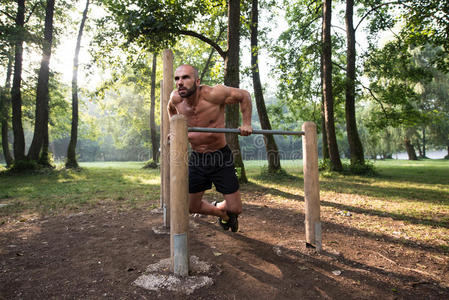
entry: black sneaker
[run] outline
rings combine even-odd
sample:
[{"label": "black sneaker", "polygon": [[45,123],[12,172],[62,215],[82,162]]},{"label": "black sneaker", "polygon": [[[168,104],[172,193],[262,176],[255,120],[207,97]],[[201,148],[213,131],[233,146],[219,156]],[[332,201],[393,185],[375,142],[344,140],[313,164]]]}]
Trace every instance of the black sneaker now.
[{"label": "black sneaker", "polygon": [[220,218],[219,216],[218,221],[219,225],[226,231],[229,230],[230,226],[229,225],[229,220],[227,221],[222,220],[221,216]]},{"label": "black sneaker", "polygon": [[227,213],[229,217],[229,220],[227,222],[228,226],[230,227],[232,232],[237,232],[239,227],[238,220],[238,214],[232,213],[228,211]]}]

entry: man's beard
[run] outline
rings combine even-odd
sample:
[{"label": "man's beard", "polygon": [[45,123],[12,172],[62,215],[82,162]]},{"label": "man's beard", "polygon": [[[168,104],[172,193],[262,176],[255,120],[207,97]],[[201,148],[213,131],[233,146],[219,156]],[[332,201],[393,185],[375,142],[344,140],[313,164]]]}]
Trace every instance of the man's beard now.
[{"label": "man's beard", "polygon": [[182,94],[178,92],[181,97],[183,98],[187,98],[194,94],[197,89],[197,86],[195,82],[194,85],[189,89],[183,91],[183,96]]}]

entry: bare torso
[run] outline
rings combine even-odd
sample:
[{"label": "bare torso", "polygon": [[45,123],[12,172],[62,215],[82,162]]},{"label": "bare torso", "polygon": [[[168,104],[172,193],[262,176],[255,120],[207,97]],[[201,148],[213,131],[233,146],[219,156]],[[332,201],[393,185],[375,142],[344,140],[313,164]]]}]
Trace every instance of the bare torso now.
[{"label": "bare torso", "polygon": [[[198,96],[193,103],[189,103],[185,98],[177,97],[173,102],[176,108],[177,112],[186,116],[188,127],[225,128],[225,105],[211,102],[206,99],[205,95],[211,87],[201,86],[198,89]],[[221,133],[213,133],[189,132],[188,136],[192,149],[202,153],[215,151],[223,148],[226,144],[225,134]]]}]

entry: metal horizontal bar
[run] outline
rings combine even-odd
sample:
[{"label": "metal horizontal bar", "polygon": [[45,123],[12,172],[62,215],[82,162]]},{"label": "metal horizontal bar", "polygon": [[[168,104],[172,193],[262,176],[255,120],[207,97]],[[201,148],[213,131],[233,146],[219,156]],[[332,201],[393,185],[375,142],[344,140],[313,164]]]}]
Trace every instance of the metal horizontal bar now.
[{"label": "metal horizontal bar", "polygon": [[[187,132],[200,132],[221,133],[234,133],[239,134],[240,130],[236,128],[218,128],[196,127],[189,127]],[[282,135],[304,135],[304,131],[293,131],[273,130],[253,129],[252,134],[261,134]]]}]

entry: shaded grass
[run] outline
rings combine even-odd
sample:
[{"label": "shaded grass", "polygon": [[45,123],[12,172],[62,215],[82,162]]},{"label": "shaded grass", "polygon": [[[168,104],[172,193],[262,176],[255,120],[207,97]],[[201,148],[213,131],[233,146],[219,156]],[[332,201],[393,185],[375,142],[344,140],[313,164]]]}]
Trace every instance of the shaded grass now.
[{"label": "shaded grass", "polygon": [[[365,176],[343,175],[335,173],[320,177],[320,190],[321,204],[323,215],[339,222],[349,222],[357,229],[389,235],[395,238],[401,238],[406,242],[411,239],[430,244],[437,245],[449,251],[449,160],[425,160],[417,161],[387,160],[374,162],[378,176]],[[263,190],[262,194],[275,199],[283,199],[289,201],[303,201],[303,179],[300,167],[289,169],[292,178],[279,181],[258,175],[257,171],[251,170],[251,184],[248,188],[252,191]],[[291,161],[286,168],[293,168]],[[343,216],[346,212],[350,213],[350,217]],[[301,162],[296,162],[297,167]]]},{"label": "shaded grass", "polygon": [[100,204],[105,204],[114,202],[124,206],[135,206],[148,203],[154,206],[159,200],[160,181],[158,170],[141,170],[143,163],[126,163],[82,164],[82,170],[68,170],[61,168],[51,171],[37,172],[9,175],[1,174],[0,179],[0,203],[8,205],[0,209],[0,216],[14,215],[25,212],[47,214],[55,213],[61,210],[80,210],[87,206],[92,208]]}]

